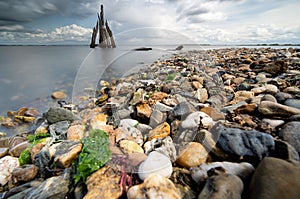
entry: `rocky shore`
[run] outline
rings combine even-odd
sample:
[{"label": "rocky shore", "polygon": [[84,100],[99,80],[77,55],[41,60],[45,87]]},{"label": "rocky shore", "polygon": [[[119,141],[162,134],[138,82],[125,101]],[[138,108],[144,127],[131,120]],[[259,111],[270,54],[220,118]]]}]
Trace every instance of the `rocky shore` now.
[{"label": "rocky shore", "polygon": [[[0,146],[0,198],[127,198],[131,199],[140,198],[229,198],[300,198],[300,165],[299,161],[300,141],[300,50],[291,48],[287,49],[259,48],[232,48],[178,53],[165,60],[159,60],[134,74],[107,82],[101,79],[95,98],[80,97],[81,104],[70,104],[59,101],[56,107],[51,107],[45,114],[40,114],[37,109],[25,107],[15,111],[9,111],[7,115],[0,118],[1,125],[8,128],[31,129],[11,137],[5,137],[5,133],[1,133]],[[53,98],[58,99],[66,97],[60,92],[51,94]]]}]

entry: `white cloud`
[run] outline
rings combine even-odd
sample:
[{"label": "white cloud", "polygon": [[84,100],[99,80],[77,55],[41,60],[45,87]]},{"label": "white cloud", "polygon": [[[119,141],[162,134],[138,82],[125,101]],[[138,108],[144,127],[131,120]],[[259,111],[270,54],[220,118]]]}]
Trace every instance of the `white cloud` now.
[{"label": "white cloud", "polygon": [[36,43],[52,44],[54,43],[67,42],[65,41],[74,42],[75,45],[78,42],[82,42],[87,43],[89,42],[92,30],[89,28],[85,28],[74,24],[70,25],[57,28],[55,30],[48,32],[41,32],[41,30],[37,30],[35,33],[31,33],[5,32],[1,32],[0,34],[3,39],[12,43],[29,42]]}]

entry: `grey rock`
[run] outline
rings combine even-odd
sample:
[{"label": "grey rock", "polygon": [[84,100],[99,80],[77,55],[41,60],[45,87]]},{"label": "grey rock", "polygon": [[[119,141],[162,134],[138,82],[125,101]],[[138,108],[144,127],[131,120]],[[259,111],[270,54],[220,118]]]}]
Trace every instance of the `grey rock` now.
[{"label": "grey rock", "polygon": [[249,199],[280,199],[285,198],[294,199],[299,198],[300,192],[300,163],[297,161],[286,161],[281,159],[266,157],[261,161],[256,170],[252,178],[249,191]]},{"label": "grey rock", "polygon": [[291,94],[283,92],[279,92],[275,94],[275,97],[279,103],[283,103],[288,99],[293,98],[293,96]]},{"label": "grey rock", "polygon": [[289,117],[295,115],[300,114],[300,109],[295,108],[291,107],[268,101],[262,101],[258,107],[259,112],[266,116],[279,117]]},{"label": "grey rock", "polygon": [[50,134],[58,140],[65,140],[67,138],[67,134],[69,126],[70,126],[70,122],[68,121],[61,121],[56,123],[55,123],[49,126],[49,128]]},{"label": "grey rock", "polygon": [[196,111],[195,107],[194,107],[188,102],[182,102],[180,103],[174,107],[172,111],[172,115],[177,118],[183,118],[187,116],[189,114]]},{"label": "grey rock", "polygon": [[245,101],[241,101],[237,103],[229,106],[223,107],[221,110],[221,112],[226,113],[233,113],[234,111],[235,110],[240,107],[247,104]]},{"label": "grey rock", "polygon": [[28,182],[19,186],[15,187],[11,189],[5,193],[4,198],[15,199],[23,199],[27,194],[31,192],[38,186],[43,182],[39,181],[35,180],[35,181]]},{"label": "grey rock", "polygon": [[158,152],[154,151],[150,153],[147,158],[143,163],[141,163],[138,169],[138,174],[140,178],[140,179],[144,180],[152,174],[158,174],[165,177],[169,178],[171,175],[173,170],[171,161],[170,161],[168,157]]},{"label": "grey rock", "polygon": [[60,176],[53,177],[49,178],[46,180],[41,184],[30,192],[25,195],[24,199],[31,199],[50,198],[63,199],[66,197],[69,190],[69,186],[71,182],[70,176],[71,172],[71,169],[65,169],[63,174]]},{"label": "grey rock", "polygon": [[240,163],[224,162],[213,162],[211,163],[204,163],[197,167],[194,167],[190,169],[191,175],[194,181],[200,184],[206,181],[209,177],[209,172],[212,172],[212,170],[222,170],[222,172],[229,174],[235,175],[241,178],[243,182],[246,182],[250,180],[255,170],[253,166],[249,163],[244,162]]},{"label": "grey rock", "polygon": [[172,110],[173,108],[164,104],[160,102],[159,102],[155,104],[154,109],[155,110],[157,110],[161,112],[168,112]]},{"label": "grey rock", "polygon": [[205,185],[204,189],[203,189],[198,197],[198,199],[240,199],[244,187],[243,183],[240,178],[234,175],[230,174],[222,174],[224,175],[219,175],[209,178]]},{"label": "grey rock", "polygon": [[272,102],[277,103],[277,100],[276,99],[273,95],[267,94],[265,95],[261,98],[261,101],[268,101]]},{"label": "grey rock", "polygon": [[177,157],[177,155],[175,147],[171,138],[172,137],[167,136],[166,138],[162,139],[154,139],[150,141],[148,141],[144,144],[145,154],[147,154],[147,156],[150,152],[155,151],[159,152],[167,156],[173,162],[175,162]]},{"label": "grey rock", "polygon": [[122,120],[120,119],[130,118],[130,116],[131,112],[129,110],[125,109],[120,109],[122,110],[117,110],[117,111],[113,113],[113,116],[117,119]]},{"label": "grey rock", "polygon": [[213,119],[210,116],[203,112],[199,111],[189,114],[183,121],[182,120],[181,127],[184,129],[193,129],[206,128],[206,129],[211,127],[214,123]]},{"label": "grey rock", "polygon": [[148,134],[151,129],[152,131],[152,127],[148,125],[140,123],[139,123],[136,128],[144,135]]},{"label": "grey rock", "polygon": [[288,99],[284,102],[284,106],[285,105],[299,109],[300,109],[300,99]]},{"label": "grey rock", "polygon": [[300,114],[296,114],[298,115],[294,115],[289,118],[288,117],[288,121],[299,121],[300,123]]},{"label": "grey rock", "polygon": [[299,161],[300,159],[298,152],[295,149],[295,148],[286,142],[281,140],[275,140],[275,150],[272,156],[273,157],[274,157],[287,160],[295,160]]},{"label": "grey rock", "polygon": [[243,130],[235,128],[229,128],[222,126],[218,126],[220,127],[216,127],[216,132],[220,135],[216,146],[220,147],[224,151],[229,154],[241,157],[242,156],[248,156],[254,158],[262,159],[264,157],[269,155],[273,152],[275,148],[275,144],[274,140],[272,136],[268,134],[254,130]]},{"label": "grey rock", "polygon": [[154,128],[158,125],[162,123],[166,120],[166,117],[161,111],[155,110],[153,111],[152,112],[150,118],[150,120],[149,125],[153,128]]},{"label": "grey rock", "polygon": [[13,183],[16,184],[19,182],[27,182],[33,179],[34,179],[38,172],[38,167],[32,164],[28,165],[25,165],[18,167],[13,170],[12,177]]},{"label": "grey rock", "polygon": [[285,124],[282,128],[279,133],[279,135],[282,139],[290,144],[295,148],[298,153],[300,153],[300,122],[290,122],[286,124]]},{"label": "grey rock", "polygon": [[51,107],[47,112],[46,114],[46,118],[49,124],[51,124],[62,121],[67,121],[72,122],[76,119],[77,119],[74,114],[70,111],[66,109],[62,108],[55,107]]}]

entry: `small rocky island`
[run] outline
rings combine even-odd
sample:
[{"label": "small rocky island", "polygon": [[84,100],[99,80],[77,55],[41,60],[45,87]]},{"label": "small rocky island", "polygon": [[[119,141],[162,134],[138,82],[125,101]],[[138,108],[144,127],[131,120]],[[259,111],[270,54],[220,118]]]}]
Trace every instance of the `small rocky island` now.
[{"label": "small rocky island", "polygon": [[[96,25],[93,29],[91,41],[90,48],[95,48],[96,46],[99,46],[101,48],[115,48],[116,46],[114,39],[113,34],[108,24],[107,20],[105,21],[104,18],[104,7],[105,6],[101,5],[100,10],[100,16],[98,12],[98,19],[96,23]],[[97,36],[99,33],[99,44],[97,45],[96,42]],[[104,20],[105,22],[104,24]]]}]

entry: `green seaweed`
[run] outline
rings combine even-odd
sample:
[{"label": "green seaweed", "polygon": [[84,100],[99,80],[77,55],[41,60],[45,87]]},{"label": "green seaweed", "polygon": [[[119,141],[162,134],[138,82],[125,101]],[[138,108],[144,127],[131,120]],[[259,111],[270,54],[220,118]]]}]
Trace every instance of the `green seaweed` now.
[{"label": "green seaweed", "polygon": [[28,134],[27,139],[30,144],[26,149],[22,151],[18,159],[19,161],[20,166],[27,164],[28,164],[32,163],[31,158],[30,150],[31,150],[33,146],[39,143],[44,142],[45,142],[46,139],[44,138],[49,137],[49,134],[41,133],[38,134],[34,135],[29,135]]},{"label": "green seaweed", "polygon": [[20,166],[22,166],[26,164],[30,164],[31,162],[31,158],[30,149],[26,148],[26,149],[22,151],[18,159],[19,161]]},{"label": "green seaweed", "polygon": [[75,183],[79,182],[81,180],[85,181],[88,176],[99,169],[106,164],[109,160],[111,156],[111,152],[109,148],[109,139],[107,134],[104,130],[94,129],[89,132],[89,137],[85,138],[81,140],[83,147],[81,152],[77,158],[77,159],[73,165],[73,169],[74,175],[73,177],[75,181]]},{"label": "green seaweed", "polygon": [[175,78],[178,74],[179,73],[171,73],[173,74],[168,74],[168,75],[165,80],[165,82],[168,82],[174,80]]},{"label": "green seaweed", "polygon": [[29,135],[27,136],[27,140],[31,143],[36,142],[34,141],[42,140],[40,139],[45,138],[51,136],[47,133],[38,133],[34,135]]}]

